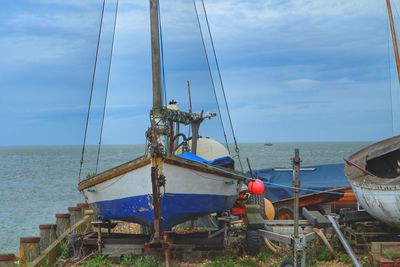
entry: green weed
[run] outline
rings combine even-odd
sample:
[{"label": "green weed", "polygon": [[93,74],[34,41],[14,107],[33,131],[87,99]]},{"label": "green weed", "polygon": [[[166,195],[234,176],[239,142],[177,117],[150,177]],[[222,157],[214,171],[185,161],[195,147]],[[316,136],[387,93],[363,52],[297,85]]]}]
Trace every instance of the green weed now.
[{"label": "green weed", "polygon": [[261,262],[267,261],[270,257],[270,253],[268,249],[264,248],[260,251],[260,252],[256,257],[256,259],[259,261],[263,261]]},{"label": "green weed", "polygon": [[67,242],[62,242],[60,245],[59,250],[61,258],[65,259],[69,258],[69,255],[68,246]]},{"label": "green weed", "polygon": [[154,256],[150,256],[146,255],[148,256],[143,256],[135,259],[134,261],[133,259],[133,265],[131,266],[140,267],[156,267],[161,266],[161,264],[159,260],[155,257]]},{"label": "green weed", "polygon": [[237,259],[237,263],[238,265],[236,266],[241,266],[245,267],[243,266],[253,267],[258,266],[258,265],[255,259],[251,258],[242,258],[238,260]]},{"label": "green weed", "polygon": [[320,261],[328,261],[333,260],[333,256],[332,255],[328,250],[324,244],[323,246],[321,246],[319,250],[317,255],[317,259]]},{"label": "green weed", "polygon": [[132,266],[134,261],[134,258],[132,254],[126,254],[122,256],[121,261],[122,262],[120,262],[122,266]]},{"label": "green weed", "polygon": [[382,255],[383,257],[388,259],[393,260],[399,257],[399,254],[397,253],[386,251],[382,253]]},{"label": "green weed", "polygon": [[99,256],[101,255],[97,256],[87,260],[83,263],[84,267],[111,267],[113,263],[104,256]]}]

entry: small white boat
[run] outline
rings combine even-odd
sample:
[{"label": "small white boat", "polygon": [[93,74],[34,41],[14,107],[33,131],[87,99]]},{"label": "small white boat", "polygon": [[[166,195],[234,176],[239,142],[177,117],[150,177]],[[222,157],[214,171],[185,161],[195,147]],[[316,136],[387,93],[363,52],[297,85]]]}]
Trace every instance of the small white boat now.
[{"label": "small white boat", "polygon": [[352,155],[346,160],[345,173],[350,183],[360,205],[371,215],[377,219],[391,226],[400,227],[400,136],[396,136],[369,146]]},{"label": "small white boat", "polygon": [[[159,240],[161,231],[169,230],[176,225],[208,214],[225,212],[232,208],[244,182],[244,174],[234,171],[234,161],[223,145],[209,138],[201,138],[199,132],[200,125],[204,120],[213,118],[216,114],[210,113],[206,114],[202,111],[198,113],[180,111],[173,100],[168,106],[164,106],[161,91],[161,76],[159,18],[158,0],[150,0],[151,36],[152,51],[153,101],[153,106],[150,112],[150,126],[146,133],[148,143],[146,154],[143,156],[88,178],[79,183],[79,190],[83,192],[88,202],[100,219],[107,220],[113,219],[138,223],[150,227],[154,230],[154,238]],[[191,127],[192,136],[188,138],[180,131],[182,125]],[[178,140],[183,137],[183,141],[179,145]]]}]

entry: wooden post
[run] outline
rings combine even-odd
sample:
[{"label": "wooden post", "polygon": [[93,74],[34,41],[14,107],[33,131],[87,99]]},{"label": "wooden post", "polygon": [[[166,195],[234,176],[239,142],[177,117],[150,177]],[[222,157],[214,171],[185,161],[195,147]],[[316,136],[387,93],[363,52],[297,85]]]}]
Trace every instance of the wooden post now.
[{"label": "wooden post", "polygon": [[16,257],[14,254],[0,254],[0,267],[13,267],[17,265],[15,265]]},{"label": "wooden post", "polygon": [[56,230],[56,224],[41,224],[43,225],[39,225],[40,233],[40,251],[42,251],[46,249],[49,246],[57,239]]},{"label": "wooden post", "polygon": [[88,203],[79,203],[78,202],[77,207],[80,207],[82,210],[82,216],[85,216],[85,211],[90,209],[90,207]]},{"label": "wooden post", "polygon": [[83,218],[82,212],[82,208],[80,207],[69,207],[68,210],[71,215],[70,221],[71,225],[72,226],[76,224],[78,222]]},{"label": "wooden post", "polygon": [[20,256],[20,266],[27,266],[27,263],[31,262],[39,256],[40,250],[39,243],[41,238],[37,237],[21,237],[20,240],[20,247],[19,252]]},{"label": "wooden post", "polygon": [[152,66],[152,72],[153,94],[153,109],[160,109],[162,106],[161,80],[161,66],[160,45],[159,22],[159,13],[158,0],[149,0],[150,4],[150,17],[151,39],[151,44]]},{"label": "wooden post", "polygon": [[70,219],[71,215],[68,213],[59,213],[57,214],[56,215],[56,226],[57,224],[56,231],[57,237],[59,237],[71,226]]}]

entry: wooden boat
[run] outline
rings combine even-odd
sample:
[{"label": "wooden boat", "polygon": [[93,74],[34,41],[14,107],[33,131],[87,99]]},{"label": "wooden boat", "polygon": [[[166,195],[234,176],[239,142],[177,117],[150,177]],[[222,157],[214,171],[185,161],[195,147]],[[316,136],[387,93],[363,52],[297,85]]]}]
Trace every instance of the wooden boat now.
[{"label": "wooden boat", "polygon": [[[391,138],[378,142],[363,149],[349,157],[346,161],[345,173],[351,185],[360,205],[371,215],[379,220],[396,227],[400,227],[400,136],[396,136]],[[386,0],[387,7],[390,24],[398,77],[400,83],[400,58],[398,49],[397,38],[390,0]]]},{"label": "wooden boat", "polygon": [[[163,173],[166,178],[165,188],[161,195],[161,202],[162,226],[163,230],[169,229],[173,226],[191,219],[195,219],[203,215],[230,210],[234,204],[238,193],[242,186],[242,179],[239,174],[232,171],[227,172],[220,168],[209,166],[174,156],[164,159]],[[147,157],[141,157],[99,174],[93,178],[82,181],[78,188],[84,192],[96,214],[102,219],[114,219],[134,222],[149,226],[153,224],[154,216],[151,174],[151,160]]]},{"label": "wooden boat", "polygon": [[[150,0],[150,12],[153,89],[153,107],[150,112],[150,127],[146,133],[148,145],[146,155],[133,160],[88,178],[79,183],[79,190],[83,192],[88,202],[100,219],[107,220],[114,219],[138,223],[153,228],[154,232],[153,238],[160,240],[162,231],[169,230],[177,224],[212,213],[220,213],[231,209],[243,185],[244,175],[233,170],[233,160],[224,146],[211,139],[205,138],[200,138],[199,129],[202,122],[206,119],[211,119],[216,114],[209,114],[180,111],[173,101],[167,107],[162,104],[159,20],[159,0]],[[187,139],[179,130],[181,125],[191,126],[192,136]],[[177,145],[177,139],[183,137],[182,145]]]},{"label": "wooden boat", "polygon": [[377,219],[392,226],[400,227],[400,136],[396,136],[371,145],[363,149],[352,155],[346,160],[345,173],[351,185],[359,203],[368,213]]}]

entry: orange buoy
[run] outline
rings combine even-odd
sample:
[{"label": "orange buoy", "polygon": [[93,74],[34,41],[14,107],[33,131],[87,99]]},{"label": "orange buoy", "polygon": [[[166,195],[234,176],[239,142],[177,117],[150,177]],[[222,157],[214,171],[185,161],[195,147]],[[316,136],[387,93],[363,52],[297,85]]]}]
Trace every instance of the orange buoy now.
[{"label": "orange buoy", "polygon": [[257,179],[256,179],[254,180],[253,180],[248,183],[248,187],[249,191],[251,194],[260,195],[264,193],[264,184],[261,180]]},{"label": "orange buoy", "polygon": [[275,217],[275,209],[272,203],[266,198],[264,198],[264,207],[265,217],[269,220],[273,220]]}]

